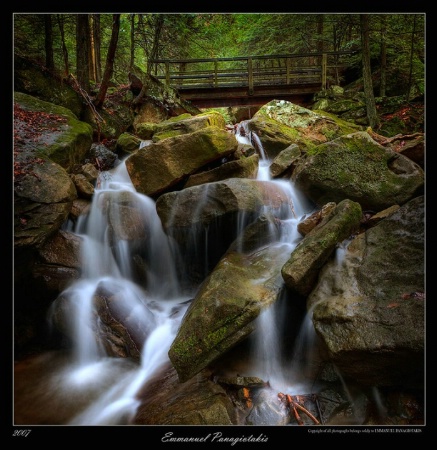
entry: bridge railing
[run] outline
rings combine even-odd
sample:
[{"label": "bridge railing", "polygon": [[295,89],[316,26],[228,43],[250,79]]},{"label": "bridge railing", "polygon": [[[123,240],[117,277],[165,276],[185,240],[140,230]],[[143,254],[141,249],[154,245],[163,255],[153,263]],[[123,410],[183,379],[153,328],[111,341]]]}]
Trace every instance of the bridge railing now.
[{"label": "bridge railing", "polygon": [[275,85],[320,84],[321,89],[325,89],[331,84],[341,84],[341,75],[346,66],[345,57],[353,53],[352,51],[258,56],[250,56],[229,58],[191,59],[180,60],[172,59],[157,59],[152,61],[152,73],[168,85],[179,90],[190,89],[240,87],[247,87],[250,92],[257,86]]}]

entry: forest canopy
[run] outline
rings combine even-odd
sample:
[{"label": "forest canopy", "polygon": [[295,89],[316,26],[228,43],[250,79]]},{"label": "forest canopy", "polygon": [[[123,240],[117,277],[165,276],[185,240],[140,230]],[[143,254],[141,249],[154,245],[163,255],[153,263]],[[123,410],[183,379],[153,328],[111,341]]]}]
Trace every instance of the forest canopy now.
[{"label": "forest canopy", "polygon": [[[350,73],[361,74],[362,63],[361,46],[361,23],[359,14],[342,13],[338,14],[302,13],[167,13],[126,14],[94,13],[89,14],[51,13],[15,13],[13,28],[14,54],[31,59],[64,78],[71,74],[77,77],[85,90],[100,85],[105,76],[116,84],[128,84],[128,75],[132,68],[137,68],[146,73],[153,73],[153,59],[167,59],[210,58],[358,50],[349,56],[348,66]],[[424,92],[425,38],[425,15],[414,13],[376,13],[367,15],[371,71],[381,75],[381,95],[400,95],[390,93],[394,86],[404,85],[409,93],[412,88],[415,94]]]}]

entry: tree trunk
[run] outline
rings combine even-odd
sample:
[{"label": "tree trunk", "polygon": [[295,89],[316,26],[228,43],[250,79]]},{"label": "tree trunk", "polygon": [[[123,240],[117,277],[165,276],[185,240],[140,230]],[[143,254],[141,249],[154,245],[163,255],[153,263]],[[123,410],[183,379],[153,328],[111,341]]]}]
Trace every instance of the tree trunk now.
[{"label": "tree trunk", "polygon": [[53,38],[52,19],[52,15],[47,13],[44,17],[45,23],[45,48],[46,62],[45,64],[47,69],[52,72],[54,71],[54,66],[53,43]]},{"label": "tree trunk", "polygon": [[76,61],[77,79],[80,87],[88,94],[90,90],[89,69],[89,44],[88,46],[89,38],[89,18],[87,14],[76,14],[77,21],[76,28],[76,53],[77,63]]},{"label": "tree trunk", "polygon": [[129,71],[132,71],[135,63],[135,14],[131,14],[130,17],[131,26],[130,39],[130,56]]},{"label": "tree trunk", "polygon": [[91,80],[95,83],[97,82],[96,65],[95,63],[96,59],[95,51],[94,32],[94,19],[93,15],[90,15],[90,42],[89,53],[90,57],[89,58],[89,62],[90,80]]},{"label": "tree trunk", "polygon": [[386,97],[386,78],[387,58],[386,29],[386,16],[381,14],[381,36],[380,71],[380,97]]},{"label": "tree trunk", "polygon": [[108,50],[105,69],[103,76],[102,82],[98,93],[96,98],[94,104],[96,108],[101,108],[104,102],[111,77],[113,73],[113,68],[114,62],[118,39],[120,24],[120,18],[121,14],[113,14],[112,31],[110,44]]},{"label": "tree trunk", "polygon": [[369,14],[360,14],[361,33],[362,53],[363,79],[367,116],[371,128],[377,128],[379,125],[379,119],[377,113],[373,90],[370,56],[369,33]]},{"label": "tree trunk", "polygon": [[406,99],[407,103],[409,101],[411,94],[412,80],[413,62],[414,48],[414,44],[416,29],[416,15],[414,15],[413,30],[412,29],[411,43],[409,71],[409,80],[407,88]]},{"label": "tree trunk", "polygon": [[101,48],[100,25],[100,14],[93,14],[93,31],[94,51],[94,55],[95,59],[94,62],[96,75],[96,79],[97,83],[100,83],[102,76],[101,53]]},{"label": "tree trunk", "polygon": [[158,53],[161,33],[163,26],[164,22],[164,18],[163,15],[159,14],[156,19],[154,29],[153,43],[149,58],[147,65],[147,75],[151,74],[152,65],[151,65],[150,61],[158,57],[159,55]]},{"label": "tree trunk", "polygon": [[64,73],[66,77],[69,75],[70,69],[69,71],[69,66],[68,51],[66,46],[65,39],[64,24],[63,19],[60,14],[57,14],[57,19],[61,37],[62,45],[62,50],[64,62]]},{"label": "tree trunk", "polygon": [[92,39],[92,34],[91,30],[92,30],[91,26],[92,22],[92,16],[90,13],[88,16],[88,27],[86,44],[88,48],[88,67],[89,79],[95,82],[94,69],[94,51]]}]

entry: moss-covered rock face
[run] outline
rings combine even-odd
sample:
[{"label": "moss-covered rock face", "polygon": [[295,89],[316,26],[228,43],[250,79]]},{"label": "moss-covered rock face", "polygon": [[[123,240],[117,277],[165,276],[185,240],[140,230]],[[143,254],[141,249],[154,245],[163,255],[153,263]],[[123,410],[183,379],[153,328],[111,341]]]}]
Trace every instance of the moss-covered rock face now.
[{"label": "moss-covered rock face", "polygon": [[156,142],[171,137],[173,137],[193,132],[207,127],[214,126],[221,129],[225,129],[225,121],[222,115],[216,111],[212,111],[207,113],[203,113],[193,116],[191,114],[185,113],[156,124],[146,122],[144,123],[138,123],[135,128],[137,135],[143,139],[150,139]]},{"label": "moss-covered rock face", "polygon": [[135,133],[140,139],[147,140],[151,140],[156,130],[157,125],[153,123],[145,122],[137,124],[137,125],[135,129]]},{"label": "moss-covered rock face", "polygon": [[348,246],[340,263],[336,260],[327,264],[316,287],[308,298],[308,308],[313,308],[313,323],[318,334],[326,344],[333,362],[341,371],[343,375],[374,386],[395,385],[422,385],[424,361],[424,212],[424,197],[420,196],[411,200],[364,233],[356,236]]},{"label": "moss-covered rock face", "polygon": [[173,186],[187,179],[190,175],[209,163],[217,161],[234,153],[239,145],[235,136],[215,126],[209,126],[193,132],[165,139],[145,147],[132,154],[126,161],[126,167],[133,184],[138,192],[154,197],[168,190]]},{"label": "moss-covered rock face", "polygon": [[361,128],[347,121],[336,119],[334,115],[324,114],[319,114],[295,104],[282,100],[274,100],[261,107],[260,109],[248,123],[249,129],[257,134],[268,157],[272,158],[276,157],[278,153],[293,143],[297,144],[302,151],[309,150],[320,144],[336,138],[342,135],[357,131]]},{"label": "moss-covered rock face", "polygon": [[129,154],[133,153],[139,149],[141,143],[141,139],[134,135],[130,133],[125,132],[120,135],[117,140],[116,145],[116,149],[118,153],[125,154]]},{"label": "moss-covered rock face", "polygon": [[375,141],[365,132],[357,132],[320,145],[309,151],[307,155],[299,160],[293,173],[292,178],[298,188],[310,199],[320,207],[329,202],[339,202],[346,198],[358,202],[362,208],[377,212],[395,204],[403,204],[423,191],[424,185],[424,173],[420,166],[402,155],[382,146]]},{"label": "moss-covered rock face", "polygon": [[287,286],[290,289],[297,292],[302,295],[307,296],[315,286],[320,270],[335,250],[337,245],[349,237],[358,229],[362,215],[362,211],[360,205],[349,200],[343,200],[324,217],[324,219],[310,231],[298,245],[282,268],[282,275]]},{"label": "moss-covered rock face", "polygon": [[14,97],[15,108],[21,108],[24,112],[23,119],[27,118],[25,112],[44,118],[44,122],[37,130],[32,122],[27,122],[18,118],[13,119],[16,133],[25,135],[26,130],[30,136],[28,139],[23,138],[14,143],[15,150],[19,153],[19,158],[25,158],[25,154],[32,153],[37,156],[49,158],[70,172],[74,165],[82,162],[92,143],[92,127],[88,124],[79,120],[69,109],[46,102],[26,94],[15,92]]},{"label": "moss-covered rock face", "polygon": [[[250,228],[219,262],[212,273],[204,283],[186,313],[178,333],[169,350],[169,356],[181,382],[186,381],[248,336],[255,328],[254,320],[262,310],[268,307],[278,299],[283,285],[280,271],[289,254],[290,246],[270,246],[254,249],[255,234],[262,239],[266,238],[265,228],[267,223],[274,227],[278,226],[271,215],[270,219],[260,218],[260,224],[254,223],[254,231]],[[246,253],[240,253],[237,248],[245,248]]]},{"label": "moss-covered rock face", "polygon": [[[248,127],[250,131],[255,133],[261,143],[262,149],[256,148],[261,153],[264,151],[266,158],[273,159],[282,151],[293,143],[297,143],[305,149],[307,143],[299,140],[299,133],[295,130],[289,127],[283,125],[271,118],[259,115],[255,115],[248,123]],[[257,142],[252,144],[257,147]]]},{"label": "moss-covered rock face", "polygon": [[78,93],[66,82],[53,76],[48,70],[43,71],[40,66],[14,53],[14,91],[23,93],[47,102],[68,108],[77,117],[81,117],[84,108],[84,104]]}]

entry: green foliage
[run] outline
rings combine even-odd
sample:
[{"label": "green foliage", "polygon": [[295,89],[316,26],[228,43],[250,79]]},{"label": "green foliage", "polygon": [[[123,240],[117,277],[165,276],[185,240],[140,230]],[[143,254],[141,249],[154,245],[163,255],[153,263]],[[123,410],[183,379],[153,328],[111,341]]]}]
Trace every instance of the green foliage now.
[{"label": "green foliage", "polygon": [[[132,17],[134,26],[133,36],[135,65],[146,73],[148,61],[153,58],[172,59],[215,58],[280,54],[357,49],[356,54],[345,57],[344,64],[351,68],[355,67],[357,76],[361,73],[359,14],[281,13],[126,13],[121,15],[119,39],[114,66],[114,81],[119,84],[128,83],[129,66],[131,61]],[[424,89],[425,19],[423,14],[370,14],[370,47],[373,73],[378,73],[381,57],[381,42],[385,41],[387,53],[387,79],[407,84],[411,66],[412,86],[421,93]],[[45,40],[44,13],[25,14],[15,13],[14,18],[14,51],[41,64],[45,63]],[[60,25],[64,29],[64,41],[69,61],[69,71],[75,75],[76,54],[76,14],[62,14],[51,14],[53,29],[53,46],[55,66],[61,74],[64,66],[63,44]],[[111,35],[112,14],[104,13],[100,15],[101,61],[103,68]]]}]

